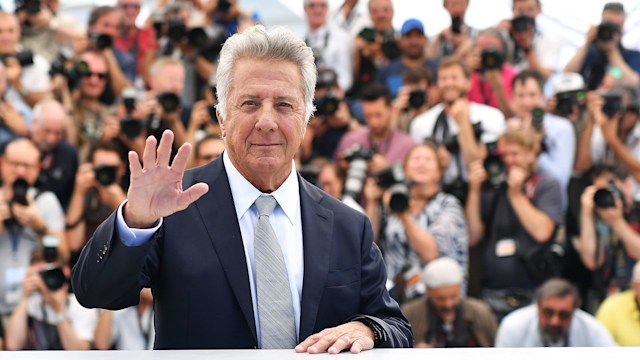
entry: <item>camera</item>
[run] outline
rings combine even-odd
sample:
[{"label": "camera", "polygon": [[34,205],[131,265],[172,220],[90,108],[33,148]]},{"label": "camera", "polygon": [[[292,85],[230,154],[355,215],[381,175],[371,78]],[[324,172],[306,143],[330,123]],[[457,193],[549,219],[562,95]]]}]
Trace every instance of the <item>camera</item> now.
[{"label": "camera", "polygon": [[451,31],[456,34],[461,34],[462,30],[462,20],[460,16],[453,16],[451,20]]},{"label": "camera", "polygon": [[504,53],[496,48],[492,47],[488,47],[482,51],[481,56],[481,71],[494,70],[501,70],[505,59]]},{"label": "camera", "polygon": [[217,7],[216,6],[217,11],[221,12],[222,13],[228,13],[232,5],[230,1],[226,0],[218,0]]},{"label": "camera", "polygon": [[60,289],[68,281],[64,273],[60,267],[56,267],[52,265],[47,267],[39,273],[45,285],[50,291],[54,291]]},{"label": "camera", "polygon": [[88,39],[91,45],[98,50],[102,50],[113,47],[113,39],[110,35],[93,32],[88,32]]},{"label": "camera", "polygon": [[375,30],[372,28],[363,28],[358,35],[360,37],[369,43],[373,43],[375,40]]},{"label": "camera", "polygon": [[607,187],[596,191],[593,198],[596,208],[608,208],[615,207],[617,199],[623,200],[623,198],[621,190],[615,186],[614,180],[610,180],[610,181]]},{"label": "camera", "polygon": [[402,51],[399,47],[393,34],[386,34],[383,36],[383,40],[381,44],[381,50],[385,57],[390,60],[394,60],[398,58],[402,55]]},{"label": "camera", "polygon": [[[438,141],[433,137],[429,138],[428,140],[433,142],[437,146],[443,145],[449,153],[453,154],[457,154],[460,150],[460,148],[457,135],[448,135],[441,140],[443,141]],[[475,138],[479,140],[484,132],[482,127],[482,123],[480,121],[471,125],[472,127]]]},{"label": "camera", "polygon": [[532,17],[524,15],[525,16],[520,16],[516,17],[511,20],[512,31],[516,33],[520,33],[528,31],[534,27],[535,25],[535,19]]},{"label": "camera", "polygon": [[412,91],[411,91],[409,95],[409,99],[408,101],[410,110],[411,109],[420,109],[425,103],[427,99],[427,92],[421,89],[416,89]]},{"label": "camera", "polygon": [[51,77],[58,75],[63,75],[68,76],[67,67],[67,63],[73,56],[73,50],[71,47],[63,46],[60,50],[56,57],[52,62],[50,66],[49,75]]},{"label": "camera", "polygon": [[128,116],[120,120],[120,127],[122,132],[128,139],[132,140],[140,135],[144,127],[143,122],[140,120],[135,118]]},{"label": "camera", "polygon": [[138,92],[135,88],[131,87],[127,87],[122,90],[121,95],[122,100],[127,114],[131,114],[135,109],[136,104],[138,97]]},{"label": "camera", "polygon": [[165,113],[171,113],[176,112],[180,108],[181,104],[180,98],[176,94],[172,92],[163,92],[157,95],[157,99],[162,108]]},{"label": "camera", "polygon": [[558,115],[565,117],[573,113],[574,106],[579,104],[579,102],[583,100],[585,96],[583,91],[572,91],[568,92],[562,92],[556,94],[556,108],[555,110]]},{"label": "camera", "polygon": [[487,173],[487,180],[489,185],[496,190],[501,188],[506,184],[507,176],[506,166],[503,161],[498,146],[497,142],[486,143],[487,152],[487,156],[484,161],[483,165]]},{"label": "camera", "polygon": [[24,10],[29,14],[33,15],[39,13],[41,9],[41,4],[40,0],[16,0],[15,3],[15,11],[18,12],[22,10]]},{"label": "camera", "polygon": [[543,127],[544,115],[545,114],[544,109],[540,108],[541,107],[537,107],[532,110],[531,116],[532,116],[531,124],[534,130],[538,132],[542,131]]},{"label": "camera", "polygon": [[167,21],[167,31],[166,36],[173,42],[179,42],[187,35],[187,30],[185,22],[178,16],[172,14]]},{"label": "camera", "polygon": [[77,86],[80,79],[90,73],[89,65],[85,61],[81,60],[74,63],[72,67],[68,70],[67,75],[67,80],[69,89],[72,90]]},{"label": "camera", "polygon": [[152,21],[152,25],[155,32],[156,39],[158,39],[162,37],[164,33],[165,14],[162,10],[157,10],[152,12],[151,17]]},{"label": "camera", "polygon": [[400,164],[396,164],[381,170],[373,176],[378,186],[383,189],[388,190],[389,194],[390,194],[389,207],[395,213],[406,211],[409,206],[409,197],[410,199],[409,185],[404,176],[404,172],[402,167]]},{"label": "camera", "polygon": [[216,108],[217,103],[212,103],[207,105],[207,109],[209,116],[214,123],[219,123],[219,118],[218,120]]},{"label": "camera", "polygon": [[619,29],[617,24],[610,22],[604,22],[599,25],[597,29],[596,40],[599,42],[607,42],[613,40],[615,34],[619,32]]},{"label": "camera", "polygon": [[[29,204],[27,197],[27,193],[29,189],[29,184],[25,179],[21,178],[17,178],[14,182],[12,186],[13,195],[9,202],[10,206],[15,203],[25,206]],[[6,219],[3,221],[5,228],[10,229],[14,229],[22,227],[16,220],[12,213],[10,218]]]},{"label": "camera", "polygon": [[60,244],[60,238],[56,235],[47,234],[43,236],[42,241],[43,250],[43,254],[45,262],[50,263],[55,263],[58,259],[58,248]]},{"label": "camera", "polygon": [[344,151],[344,158],[350,163],[346,173],[343,194],[344,192],[344,197],[349,197],[355,200],[360,196],[367,174],[367,168],[368,170],[367,162],[372,159],[376,152],[376,149],[367,149],[358,144],[357,144]]},{"label": "camera", "polygon": [[14,54],[6,54],[0,55],[0,58],[5,65],[6,65],[6,59],[9,58],[15,58],[19,63],[21,67],[25,67],[33,65],[33,53],[31,50],[27,49]]},{"label": "camera", "polygon": [[330,90],[325,96],[321,97],[316,100],[316,108],[315,115],[322,116],[333,116],[337,111],[341,103],[341,99],[337,98]]},{"label": "camera", "polygon": [[115,183],[117,174],[118,166],[103,165],[99,165],[94,167],[95,178],[98,183],[104,186],[108,186]]},{"label": "camera", "polygon": [[623,109],[623,105],[622,94],[614,91],[609,92],[601,95],[604,101],[602,108],[602,112],[606,115],[611,119],[621,112]]}]

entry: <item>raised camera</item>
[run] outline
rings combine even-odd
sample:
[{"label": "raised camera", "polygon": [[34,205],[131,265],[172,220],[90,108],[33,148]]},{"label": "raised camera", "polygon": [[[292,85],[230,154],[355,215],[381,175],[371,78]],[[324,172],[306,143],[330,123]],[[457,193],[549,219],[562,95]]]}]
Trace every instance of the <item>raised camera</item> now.
[{"label": "raised camera", "polygon": [[187,30],[185,22],[179,17],[174,15],[169,18],[167,22],[167,35],[170,40],[174,42],[180,42],[187,34]]},{"label": "raised camera", "polygon": [[461,34],[462,30],[462,20],[460,16],[453,16],[451,20],[451,31],[456,34]]},{"label": "raised camera", "polygon": [[68,281],[63,271],[60,267],[56,267],[52,265],[47,267],[39,273],[45,285],[49,290],[54,291],[60,289]]},{"label": "raised camera", "polygon": [[402,212],[408,209],[409,205],[410,192],[409,191],[409,186],[404,176],[404,172],[402,167],[399,163],[386,168],[373,175],[374,178],[379,187],[388,190],[390,196],[389,203],[389,208],[395,212]]},{"label": "raised camera", "polygon": [[622,199],[622,194],[620,190],[615,185],[614,181],[611,179],[607,187],[602,189],[597,190],[594,195],[594,202],[596,207],[601,208],[607,208],[616,207],[616,199]]},{"label": "raised camera", "polygon": [[531,116],[532,116],[531,124],[533,128],[534,129],[539,132],[542,131],[543,127],[544,115],[544,109],[537,107],[532,110]]},{"label": "raised camera", "polygon": [[95,178],[98,183],[104,186],[108,186],[115,183],[117,174],[118,166],[103,165],[99,165],[94,168]]},{"label": "raised camera", "polygon": [[181,104],[180,99],[175,93],[171,92],[164,92],[157,95],[157,99],[162,108],[165,113],[171,113],[176,112],[180,108]]},{"label": "raised camera", "polygon": [[619,29],[617,24],[610,22],[604,22],[599,25],[597,29],[596,40],[600,42],[608,42],[614,39],[615,34],[619,32]]},{"label": "raised camera", "polygon": [[488,47],[482,51],[481,56],[481,68],[483,71],[492,70],[501,70],[504,62],[504,55],[501,51],[496,48],[492,47]]},{"label": "raised camera", "polygon": [[611,120],[612,119],[623,110],[623,105],[622,94],[615,92],[609,92],[601,95],[604,101],[602,108],[602,112]]},{"label": "raised camera", "polygon": [[142,121],[138,119],[130,117],[126,117],[125,119],[120,120],[120,127],[123,134],[129,139],[133,140],[140,135],[144,127]]},{"label": "raised camera", "polygon": [[32,15],[39,13],[41,9],[41,4],[40,0],[16,0],[15,2],[15,6],[16,12],[23,10]]},{"label": "raised camera", "polygon": [[105,49],[110,48],[113,46],[113,39],[110,35],[93,32],[89,32],[88,37],[89,42],[93,45],[96,49],[101,50]]},{"label": "raised camera", "polygon": [[506,166],[503,161],[501,154],[499,150],[497,142],[486,143],[487,152],[488,154],[483,163],[485,170],[487,173],[487,179],[488,183],[492,188],[497,189],[501,188],[505,183],[506,185],[507,175]]},{"label": "raised camera", "polygon": [[425,103],[427,99],[427,94],[424,90],[420,89],[416,89],[412,91],[411,91],[409,95],[409,101],[408,99],[409,107],[409,108],[414,109],[420,109]]},{"label": "raised camera", "polygon": [[512,31],[516,33],[520,33],[528,31],[534,27],[535,23],[535,22],[534,18],[527,16],[519,16],[512,19],[511,22],[512,27]]},{"label": "raised camera", "polygon": [[12,57],[10,58],[15,58],[17,60],[21,67],[25,67],[33,65],[33,53],[31,50],[27,49],[14,54],[5,54],[0,56],[1,61],[6,64],[6,59]]},{"label": "raised camera", "polygon": [[367,174],[367,161],[371,160],[376,153],[376,149],[368,149],[363,147],[359,144],[356,144],[344,151],[344,158],[350,163],[346,173],[344,187],[344,197],[357,200],[361,193]]},{"label": "raised camera", "polygon": [[372,43],[375,41],[375,30],[372,28],[363,28],[358,35],[359,37],[363,39],[367,42]]}]

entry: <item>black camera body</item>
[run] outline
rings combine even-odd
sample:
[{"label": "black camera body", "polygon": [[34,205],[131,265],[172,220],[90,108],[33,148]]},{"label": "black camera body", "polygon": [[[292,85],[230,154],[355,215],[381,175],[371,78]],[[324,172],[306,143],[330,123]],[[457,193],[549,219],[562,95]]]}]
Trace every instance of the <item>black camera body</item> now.
[{"label": "black camera body", "polygon": [[585,96],[583,91],[569,91],[567,92],[560,92],[555,95],[556,99],[556,105],[555,112],[559,115],[565,117],[573,113],[573,110],[576,105],[579,105],[580,100]]},{"label": "black camera body", "polygon": [[394,212],[399,213],[407,210],[409,206],[410,192],[409,185],[404,176],[404,172],[402,166],[399,164],[395,164],[380,171],[373,175],[376,182],[379,187],[388,191],[390,195],[389,208]]},{"label": "black camera body", "polygon": [[27,67],[33,65],[34,61],[33,60],[33,53],[30,49],[26,49],[24,50],[14,54],[6,54],[0,55],[0,59],[6,66],[6,59],[9,58],[15,58],[19,63],[21,67]]},{"label": "black camera body", "polygon": [[15,11],[18,12],[22,10],[24,10],[29,14],[33,15],[39,13],[41,10],[41,4],[40,0],[16,0],[15,3]]},{"label": "black camera body", "polygon": [[51,291],[55,291],[61,288],[68,280],[62,269],[52,264],[47,264],[44,270],[40,271],[40,275],[46,287]]},{"label": "black camera body", "polygon": [[498,190],[506,185],[507,175],[506,165],[504,163],[498,148],[498,143],[496,142],[486,143],[487,152],[487,156],[484,161],[483,165],[487,174],[487,182],[493,189]]},{"label": "black camera body", "polygon": [[[453,154],[457,154],[460,150],[460,146],[459,144],[457,135],[450,135],[446,137],[440,142],[436,141],[436,139],[432,137],[427,140],[434,142],[433,143],[437,146],[443,145],[449,153]],[[472,127],[475,138],[478,140],[480,139],[484,131],[480,121],[471,125]]]},{"label": "black camera body", "polygon": [[606,115],[611,119],[621,112],[623,111],[623,103],[622,94],[614,91],[610,91],[610,92],[603,94],[602,97],[604,99],[604,103],[602,107],[602,112]]},{"label": "black camera body", "polygon": [[[27,193],[30,187],[28,183],[25,179],[21,178],[17,178],[12,185],[12,189],[13,193],[12,197],[9,201],[9,206],[15,203],[25,206],[29,205],[27,197]],[[6,229],[13,229],[20,228],[22,225],[18,223],[11,212],[11,217],[4,220],[3,222]]]},{"label": "black camera body", "polygon": [[607,42],[612,41],[614,37],[620,30],[617,24],[610,22],[603,22],[597,27],[596,41],[601,42]]},{"label": "black camera body", "polygon": [[144,128],[144,124],[142,120],[134,118],[128,114],[126,117],[120,120],[120,127],[122,132],[128,139],[132,140],[138,137],[141,133]]},{"label": "black camera body", "polygon": [[157,99],[162,108],[165,113],[171,113],[176,112],[180,108],[181,104],[180,98],[175,93],[171,92],[163,92],[157,95]]},{"label": "black camera body", "polygon": [[102,50],[113,47],[113,39],[110,35],[93,32],[88,32],[88,39],[91,45],[98,50]]},{"label": "black camera body", "polygon": [[520,33],[528,31],[534,28],[535,24],[535,18],[528,16],[525,15],[516,17],[511,20],[511,28],[514,33]]},{"label": "black camera body", "polygon": [[339,107],[342,100],[336,97],[330,90],[325,96],[321,97],[316,100],[316,109],[315,114],[319,116],[333,116],[337,111]]},{"label": "black camera body", "polygon": [[116,182],[117,172],[118,168],[117,166],[103,165],[99,165],[94,167],[95,178],[97,182],[103,186],[108,186]]},{"label": "black camera body", "polygon": [[346,173],[343,192],[345,197],[349,197],[356,201],[362,192],[362,191],[368,168],[367,162],[372,159],[376,152],[376,148],[370,149],[365,148],[361,145],[357,144],[344,151],[344,159],[350,163]]},{"label": "black camera body", "polygon": [[616,206],[616,200],[620,200],[624,201],[621,190],[615,186],[614,180],[610,180],[610,181],[607,187],[596,191],[593,198],[595,206],[598,208],[611,208]]},{"label": "black camera body", "polygon": [[460,16],[455,16],[451,18],[451,29],[452,33],[457,34],[461,34],[462,32],[462,20]]},{"label": "black camera body", "polygon": [[505,61],[505,57],[504,53],[496,48],[492,47],[488,47],[482,51],[481,56],[481,71],[494,70],[501,70]]},{"label": "black camera body", "polygon": [[419,109],[424,105],[427,100],[427,94],[425,90],[420,89],[416,89],[412,91],[411,91],[409,95],[409,101],[408,99],[409,108],[412,109]]},{"label": "black camera body", "polygon": [[372,28],[363,28],[358,35],[359,37],[363,39],[367,42],[372,44],[375,40],[375,30]]},{"label": "black camera body", "polygon": [[533,109],[531,114],[532,118],[531,123],[532,126],[535,131],[539,132],[543,130],[544,116],[545,113],[543,108],[537,107]]},{"label": "black camera body", "polygon": [[226,0],[218,0],[217,6],[216,9],[218,11],[225,14],[228,13],[231,8],[232,5],[230,1]]}]

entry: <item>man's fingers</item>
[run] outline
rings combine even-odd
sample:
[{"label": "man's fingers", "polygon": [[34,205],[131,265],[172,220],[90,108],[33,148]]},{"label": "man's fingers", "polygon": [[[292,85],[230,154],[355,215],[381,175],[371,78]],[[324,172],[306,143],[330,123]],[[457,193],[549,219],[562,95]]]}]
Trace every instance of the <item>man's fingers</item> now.
[{"label": "man's fingers", "polygon": [[162,135],[157,151],[157,158],[156,162],[157,166],[162,167],[168,167],[171,154],[172,146],[174,138],[174,134],[169,130],[165,130]]},{"label": "man's fingers", "polygon": [[202,196],[208,192],[209,186],[205,183],[198,183],[193,185],[182,193],[180,201],[181,205],[182,204],[181,208],[184,209],[192,203],[199,199]]},{"label": "man's fingers", "polygon": [[302,342],[295,347],[295,351],[298,352],[306,352],[309,346],[313,345],[316,341],[317,341],[318,337],[317,335],[313,335],[308,337]]},{"label": "man's fingers", "polygon": [[320,353],[325,352],[334,341],[327,336],[329,335],[324,335],[326,336],[321,337],[312,345],[308,347],[308,352],[313,354],[316,353]]},{"label": "man's fingers", "polygon": [[359,338],[355,340],[351,346],[351,353],[357,354],[364,350],[368,350],[373,348],[373,343],[370,341],[365,340],[361,338]]},{"label": "man's fingers", "polygon": [[156,165],[156,146],[157,142],[154,136],[148,136],[146,140],[143,155],[143,168],[146,169],[154,168]]},{"label": "man's fingers", "polygon": [[132,176],[139,176],[142,170],[142,167],[139,160],[138,154],[134,151],[129,151],[128,154],[129,165],[130,171]]},{"label": "man's fingers", "polygon": [[171,166],[172,170],[183,172],[186,166],[191,150],[191,143],[184,143],[179,149],[175,157]]},{"label": "man's fingers", "polygon": [[343,335],[338,338],[329,348],[327,352],[331,354],[337,354],[341,352],[341,351],[351,347],[352,343],[353,343],[351,338],[347,335]]}]

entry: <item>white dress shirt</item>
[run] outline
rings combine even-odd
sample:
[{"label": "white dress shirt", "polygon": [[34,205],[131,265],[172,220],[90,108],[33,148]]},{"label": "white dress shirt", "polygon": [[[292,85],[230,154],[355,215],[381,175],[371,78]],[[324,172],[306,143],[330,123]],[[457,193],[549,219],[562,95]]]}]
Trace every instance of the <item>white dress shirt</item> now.
[{"label": "white dress shirt", "polygon": [[[278,204],[269,218],[282,250],[285,263],[287,269],[294,313],[297,337],[299,337],[301,300],[304,270],[302,232],[299,185],[295,165],[292,160],[292,169],[290,174],[283,184],[271,194],[276,200]],[[243,241],[248,273],[252,275],[249,279],[257,337],[260,345],[260,331],[258,309],[256,298],[254,251],[254,232],[258,219],[258,212],[253,202],[263,193],[243,177],[232,163],[225,150],[222,156],[231,191]],[[148,229],[132,229],[127,226],[122,215],[122,208],[126,201],[118,208],[116,222],[122,242],[128,246],[139,246],[150,240],[152,236],[162,225],[162,218],[155,227]]]}]

